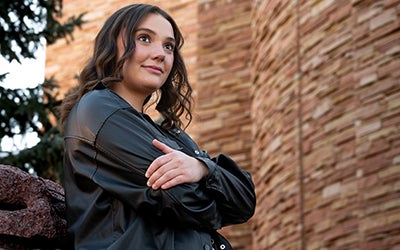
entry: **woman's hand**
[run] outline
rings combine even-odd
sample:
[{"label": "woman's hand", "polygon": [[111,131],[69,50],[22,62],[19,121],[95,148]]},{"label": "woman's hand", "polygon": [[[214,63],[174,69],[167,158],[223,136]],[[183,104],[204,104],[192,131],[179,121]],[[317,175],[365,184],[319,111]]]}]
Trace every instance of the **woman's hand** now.
[{"label": "woman's hand", "polygon": [[153,140],[152,144],[164,153],[164,154],[153,161],[147,170],[145,175],[148,179],[147,185],[155,189],[162,188],[164,190],[183,183],[190,183],[199,181],[208,174],[208,168],[200,161],[183,153],[183,152],[172,149],[165,144],[157,140]]}]

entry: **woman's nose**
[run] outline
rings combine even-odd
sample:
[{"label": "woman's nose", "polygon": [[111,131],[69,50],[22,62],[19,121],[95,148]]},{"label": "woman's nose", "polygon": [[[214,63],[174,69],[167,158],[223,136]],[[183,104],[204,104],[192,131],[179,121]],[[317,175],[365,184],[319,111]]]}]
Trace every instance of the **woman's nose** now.
[{"label": "woman's nose", "polygon": [[164,61],[166,53],[164,48],[162,44],[154,44],[152,53],[152,57],[155,59],[162,61]]}]

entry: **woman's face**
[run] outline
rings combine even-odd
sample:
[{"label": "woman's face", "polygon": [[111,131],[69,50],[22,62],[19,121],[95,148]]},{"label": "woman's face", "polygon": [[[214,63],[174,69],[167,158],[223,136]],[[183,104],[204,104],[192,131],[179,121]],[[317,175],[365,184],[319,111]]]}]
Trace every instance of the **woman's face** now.
[{"label": "woman's face", "polygon": [[[134,98],[145,98],[152,93],[160,88],[164,83],[168,77],[171,71],[174,59],[174,54],[175,42],[173,29],[170,23],[161,15],[152,13],[144,18],[133,35],[135,39],[136,47],[134,53],[125,63],[123,67],[123,80],[122,85],[123,91],[128,91],[130,96]],[[121,34],[118,39],[118,58],[122,57],[125,48]]]}]

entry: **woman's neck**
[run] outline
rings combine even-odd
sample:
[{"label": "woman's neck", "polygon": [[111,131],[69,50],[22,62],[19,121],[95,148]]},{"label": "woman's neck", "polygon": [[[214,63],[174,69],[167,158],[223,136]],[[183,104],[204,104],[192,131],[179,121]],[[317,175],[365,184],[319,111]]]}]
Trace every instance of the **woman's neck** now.
[{"label": "woman's neck", "polygon": [[135,94],[126,89],[123,84],[115,83],[110,86],[110,89],[120,96],[122,98],[127,102],[137,111],[141,113],[143,113],[143,104],[146,98],[147,97],[143,97],[140,95]]}]

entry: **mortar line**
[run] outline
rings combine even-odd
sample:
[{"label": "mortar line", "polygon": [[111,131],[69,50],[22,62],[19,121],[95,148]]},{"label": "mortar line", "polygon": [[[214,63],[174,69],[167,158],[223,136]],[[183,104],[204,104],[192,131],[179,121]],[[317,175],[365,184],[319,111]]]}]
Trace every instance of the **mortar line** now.
[{"label": "mortar line", "polygon": [[300,32],[300,0],[296,0],[296,29],[297,35],[296,39],[297,69],[296,69],[298,89],[298,99],[297,97],[298,105],[298,159],[299,163],[298,170],[299,194],[299,206],[300,236],[300,250],[306,250],[306,239],[305,235],[304,214],[304,170],[303,147],[303,133],[302,129],[303,125],[302,113],[303,109],[302,104],[302,83],[301,62],[301,58],[300,41],[301,37]]}]

